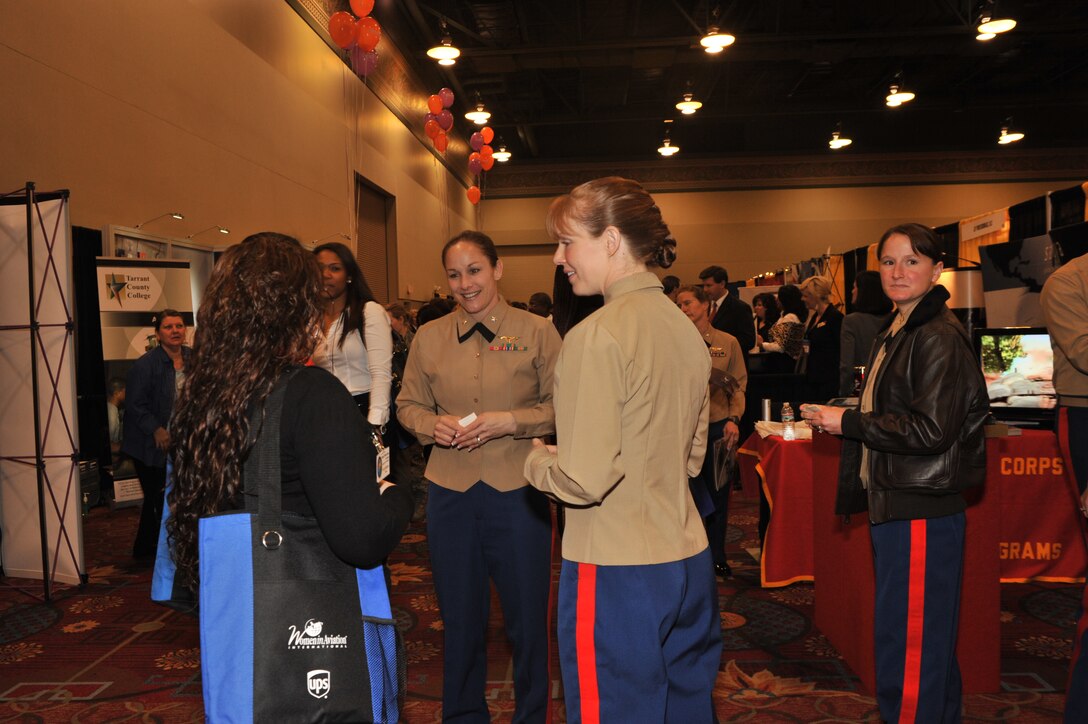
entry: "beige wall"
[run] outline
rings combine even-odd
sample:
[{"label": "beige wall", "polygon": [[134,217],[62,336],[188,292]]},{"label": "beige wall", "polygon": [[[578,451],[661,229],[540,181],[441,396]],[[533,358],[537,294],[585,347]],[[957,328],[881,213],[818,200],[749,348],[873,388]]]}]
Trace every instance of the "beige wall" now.
[{"label": "beige wall", "polygon": [[145,228],[151,233],[181,237],[215,224],[230,228],[232,235],[202,234],[196,241],[229,245],[260,229],[282,231],[306,242],[340,232],[353,232],[353,175],[356,171],[395,198],[399,256],[398,297],[427,298],[433,286],[445,284],[436,254],[452,230],[473,226],[476,211],[465,199],[462,186],[282,0],[113,0],[109,3],[0,0],[0,192],[12,191],[30,180],[41,190],[70,188],[72,224],[103,229],[110,224],[131,226],[167,211],[183,211],[186,220],[162,219]]},{"label": "beige wall", "polygon": [[[732,280],[738,280],[823,254],[829,247],[834,254],[876,242],[883,231],[896,223],[915,221],[936,226],[1008,206],[1082,181],[1074,178],[1067,183],[1059,182],[961,184],[674,193],[658,193],[654,196],[678,242],[678,260],[669,271],[686,282],[695,281],[700,270],[713,263],[727,267]],[[483,200],[481,218],[483,229],[494,238],[506,260],[507,272],[503,291],[511,299],[526,299],[533,290],[551,290],[553,273],[550,257],[553,250],[542,226],[550,198]]]}]

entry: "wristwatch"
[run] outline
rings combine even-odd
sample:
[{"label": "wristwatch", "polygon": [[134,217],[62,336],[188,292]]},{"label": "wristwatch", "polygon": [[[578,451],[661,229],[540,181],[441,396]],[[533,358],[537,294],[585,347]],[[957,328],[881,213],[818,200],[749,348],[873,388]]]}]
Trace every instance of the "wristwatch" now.
[{"label": "wristwatch", "polygon": [[736,416],[730,416],[725,418],[723,422],[731,422],[739,426],[740,418]]}]

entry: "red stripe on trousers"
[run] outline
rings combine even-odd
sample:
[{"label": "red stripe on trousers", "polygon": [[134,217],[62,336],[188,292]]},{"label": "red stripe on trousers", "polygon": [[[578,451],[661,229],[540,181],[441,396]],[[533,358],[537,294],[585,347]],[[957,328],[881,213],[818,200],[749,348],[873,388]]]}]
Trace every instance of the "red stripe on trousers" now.
[{"label": "red stripe on trousers", "polygon": [[899,722],[909,723],[915,721],[918,705],[922,656],[925,605],[926,546],[927,520],[912,520],[911,528],[907,620],[903,690]]},{"label": "red stripe on trousers", "polygon": [[600,719],[600,708],[596,664],[594,633],[596,598],[596,566],[592,564],[578,563],[577,608],[575,638],[579,689],[581,721],[585,724],[598,724]]}]

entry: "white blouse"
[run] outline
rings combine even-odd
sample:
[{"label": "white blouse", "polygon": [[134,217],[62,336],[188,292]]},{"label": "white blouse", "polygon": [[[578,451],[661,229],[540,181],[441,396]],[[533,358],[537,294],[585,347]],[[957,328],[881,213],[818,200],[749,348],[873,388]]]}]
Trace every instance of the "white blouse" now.
[{"label": "white blouse", "polygon": [[312,360],[315,365],[327,370],[339,379],[353,396],[365,393],[370,393],[367,420],[373,427],[387,424],[390,414],[390,403],[392,343],[391,329],[385,309],[377,302],[368,302],[364,307],[365,346],[358,330],[351,330],[340,347],[339,341],[344,321],[344,315],[335,320],[328,331],[319,333]]}]

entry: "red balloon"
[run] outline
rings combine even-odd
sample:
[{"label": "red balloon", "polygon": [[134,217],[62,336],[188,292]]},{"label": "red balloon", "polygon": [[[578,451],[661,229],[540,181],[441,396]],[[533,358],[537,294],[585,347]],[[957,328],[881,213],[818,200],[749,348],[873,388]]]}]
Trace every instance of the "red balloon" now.
[{"label": "red balloon", "polygon": [[346,50],[356,43],[356,20],[349,12],[339,11],[330,16],[328,30],[335,44]]},{"label": "red balloon", "polygon": [[494,132],[489,126],[485,126],[479,131],[482,136],[484,144],[490,144],[494,138]]},{"label": "red balloon", "polygon": [[427,136],[433,139],[440,133],[442,132],[436,120],[428,120],[425,124],[424,129]]},{"label": "red balloon", "polygon": [[448,131],[452,128],[453,122],[453,117],[451,112],[446,109],[442,109],[437,115],[437,121],[443,130]]},{"label": "red balloon", "polygon": [[356,41],[359,47],[366,52],[374,50],[380,40],[381,34],[381,28],[377,20],[371,17],[361,17],[356,24]]},{"label": "red balloon", "polygon": [[443,108],[449,108],[451,107],[455,97],[453,91],[447,87],[443,87],[438,93],[442,101]]},{"label": "red balloon", "polygon": [[489,158],[493,157],[494,152],[491,146],[485,145],[480,148],[480,156],[483,158]]},{"label": "red balloon", "polygon": [[375,5],[374,0],[350,0],[350,6],[355,15],[359,16],[360,18],[369,15]]},{"label": "red balloon", "polygon": [[495,161],[494,156],[483,156],[481,159],[481,166],[483,171],[490,171],[494,165]]},{"label": "red balloon", "polygon": [[473,205],[477,205],[480,201],[481,193],[480,189],[476,186],[472,186],[467,189],[466,194],[468,199]]},{"label": "red balloon", "polygon": [[441,154],[446,152],[448,145],[448,136],[444,132],[440,131],[434,139],[434,146]]},{"label": "red balloon", "polygon": [[442,109],[442,102],[440,96],[435,94],[429,96],[427,103],[430,113],[438,115]]}]

